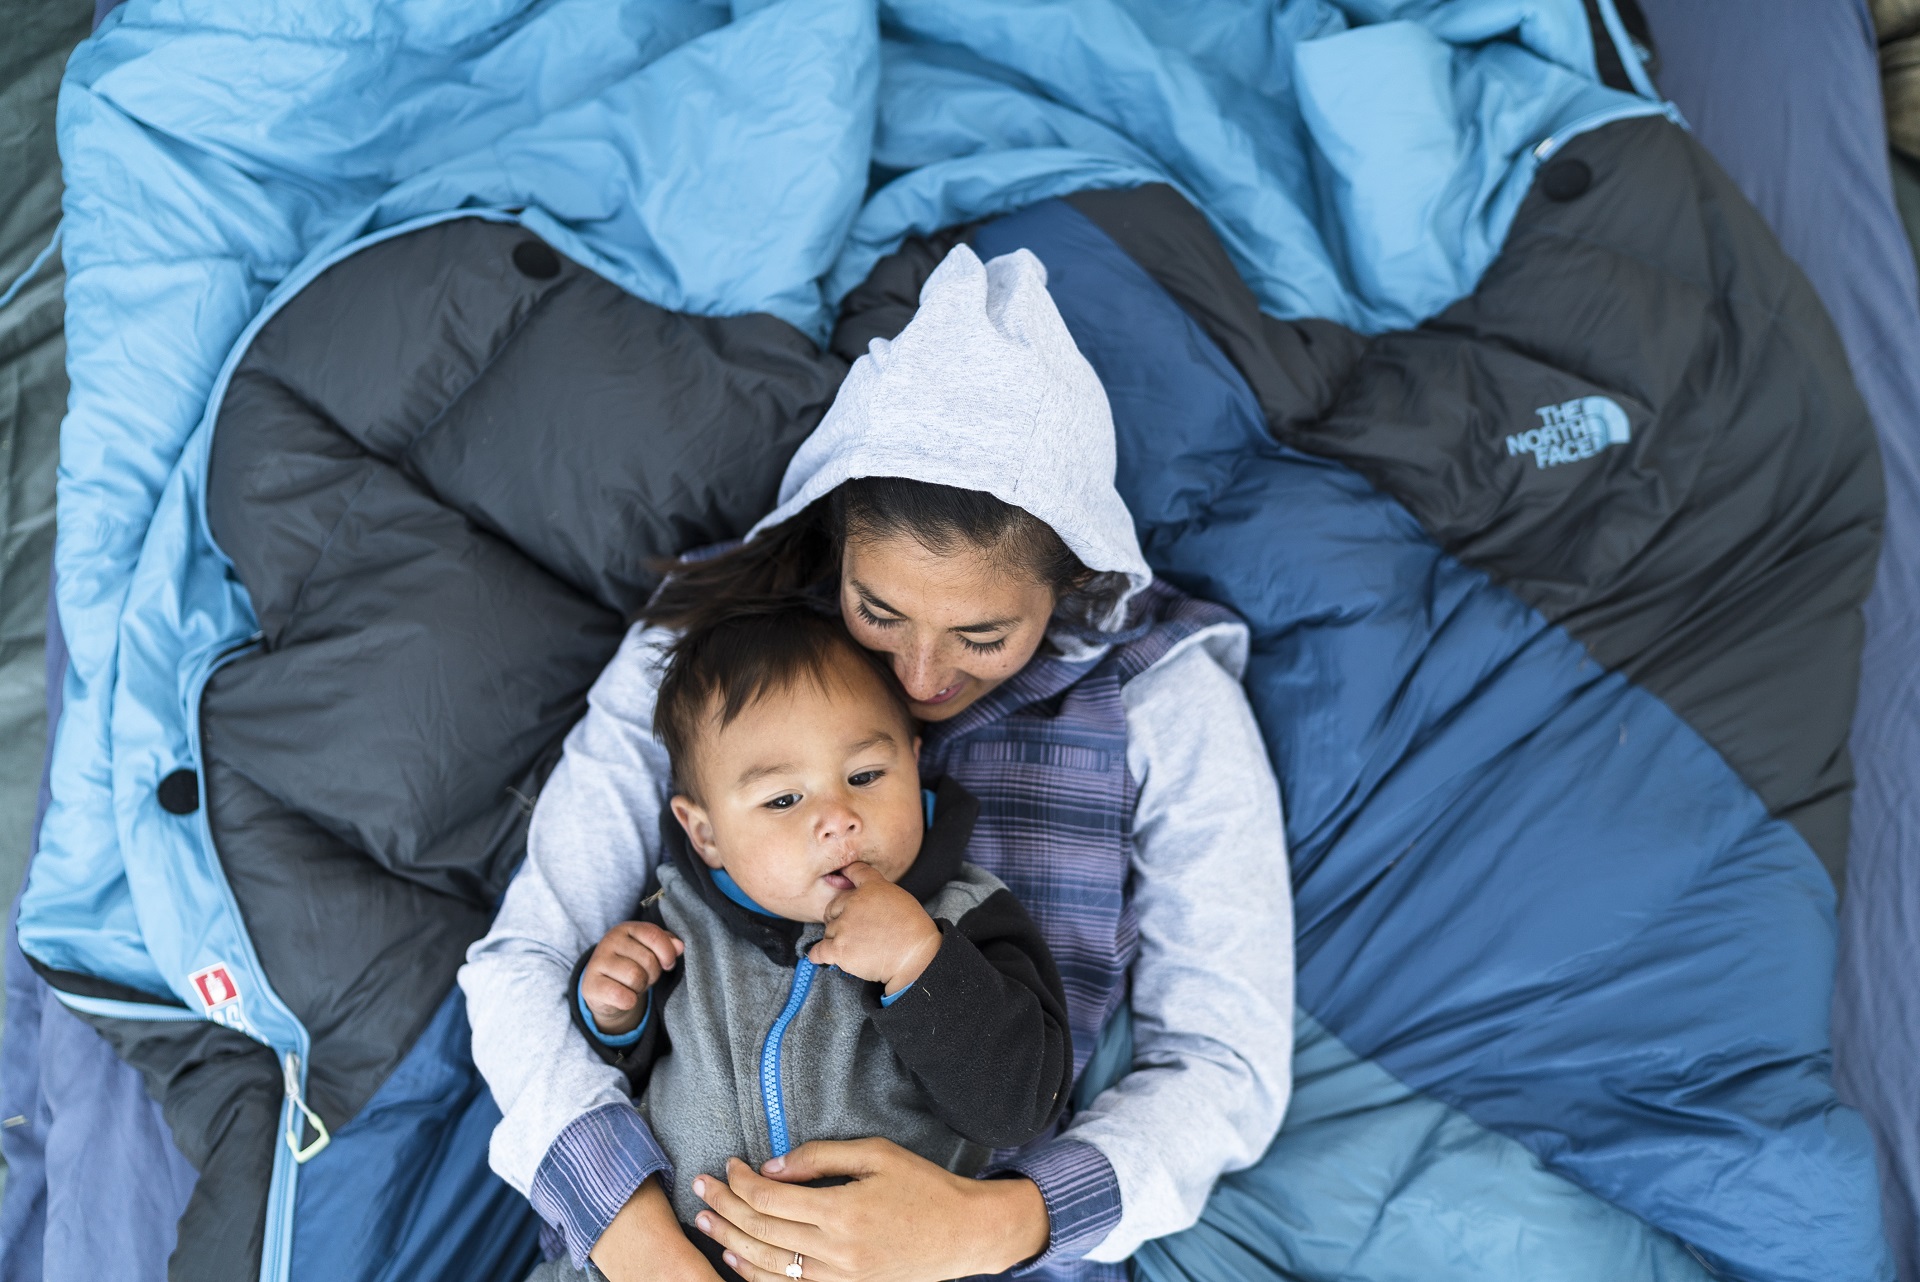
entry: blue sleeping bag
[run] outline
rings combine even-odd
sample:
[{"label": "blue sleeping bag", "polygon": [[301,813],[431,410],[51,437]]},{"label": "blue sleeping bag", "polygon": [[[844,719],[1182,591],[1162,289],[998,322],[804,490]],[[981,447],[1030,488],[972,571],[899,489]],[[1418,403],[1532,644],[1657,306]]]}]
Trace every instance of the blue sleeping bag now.
[{"label": "blue sleeping bag", "polygon": [[[1245,380],[1164,291],[1097,228],[1057,201],[983,228],[974,245],[985,254],[1025,244],[1043,256],[1062,314],[1109,389],[1121,442],[1121,484],[1156,570],[1198,594],[1230,604],[1255,626],[1255,655],[1247,679],[1286,797],[1298,919],[1301,1092],[1272,1155],[1252,1172],[1228,1177],[1200,1227],[1145,1249],[1141,1269],[1155,1279],[1451,1276],[1435,1259],[1471,1260],[1460,1277],[1889,1277],[1874,1215],[1872,1153],[1859,1118],[1833,1101],[1825,1076],[1833,923],[1830,885],[1803,839],[1767,809],[1703,738],[1656,698],[1596,664],[1582,644],[1440,550],[1407,512],[1355,473],[1273,443]],[[1853,1256],[1841,1264],[1817,1225],[1850,1221]],[[1274,1205],[1311,1232],[1276,1242]],[[1573,1187],[1574,1183],[1668,1231],[1656,1234]],[[1170,421],[1169,403],[1206,410]],[[1470,1187],[1474,1211],[1452,1201]]]},{"label": "blue sleeping bag", "polygon": [[[1845,787],[1844,761],[1780,802],[1718,727],[1695,725],[1630,671],[1661,639],[1602,662],[1554,593],[1431,509],[1449,488],[1406,481],[1434,464],[1366,433],[1394,416],[1329,385],[1292,421],[1230,327],[1182,292],[1179,269],[1060,195],[1168,182],[1205,215],[1212,251],[1267,318],[1325,318],[1353,343],[1436,316],[1487,349],[1515,342],[1455,300],[1561,283],[1553,254],[1516,255],[1510,233],[1526,209],[1579,200],[1628,143],[1677,135],[1657,104],[1599,86],[1581,6],[1485,2],[1440,7],[1292,4],[1269,16],[1226,7],[890,5],[885,34],[865,4],[772,4],[725,27],[705,5],[333,8],[249,23],[128,6],[75,58],[64,103],[73,394],[61,491],[60,610],[73,644],[48,817],[20,916],[20,944],[69,1005],[109,1030],[217,1020],[284,1066],[261,1277],[515,1276],[533,1250],[529,1213],[483,1166],[493,1108],[467,1061],[462,1012],[450,995],[320,1149],[305,1119],[310,1030],[260,960],[209,829],[165,782],[202,766],[200,693],[263,625],[256,602],[208,530],[206,481],[214,424],[257,335],[334,266],[462,214],[531,231],[573,263],[674,315],[760,314],[824,339],[833,307],[905,236],[977,220],[980,252],[1033,247],[1076,338],[1107,384],[1121,438],[1121,484],[1159,572],[1244,614],[1257,636],[1249,685],[1283,784],[1300,927],[1299,1098],[1269,1159],[1227,1180],[1198,1228],[1151,1246],[1136,1265],[1148,1277],[1888,1277],[1865,1128],[1833,1099],[1825,1068],[1834,897],[1813,848],[1845,850],[1811,815]],[[1670,398],[1536,351],[1510,386],[1582,386],[1554,407],[1610,397],[1619,421],[1567,464],[1640,462]],[[1783,364],[1852,432],[1851,387],[1815,334]],[[245,55],[263,68],[257,100],[242,103],[203,69]],[[1803,309],[1790,268],[1762,260],[1759,282]],[[1587,171],[1571,196],[1545,196],[1554,160]],[[1503,457],[1558,482],[1536,437]]]}]

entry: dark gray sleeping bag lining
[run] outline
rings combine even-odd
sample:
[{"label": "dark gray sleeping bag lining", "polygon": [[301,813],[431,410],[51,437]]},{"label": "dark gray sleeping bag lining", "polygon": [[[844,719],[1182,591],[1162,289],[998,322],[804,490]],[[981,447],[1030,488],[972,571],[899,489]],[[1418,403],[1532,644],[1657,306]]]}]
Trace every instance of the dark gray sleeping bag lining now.
[{"label": "dark gray sleeping bag lining", "polygon": [[[773,317],[694,318],[665,312],[580,269],[514,225],[462,218],[377,244],[328,270],[267,324],[238,367],[219,412],[209,467],[208,518],[258,611],[260,642],[216,672],[202,700],[203,769],[216,847],[266,974],[312,1035],[307,1099],[333,1130],[349,1121],[403,1057],[436,1009],[524,853],[527,816],[593,681],[657,581],[655,563],[686,548],[737,537],[771,505],[788,457],[824,413],[846,366]],[[282,1090],[272,1052],[221,1026],[96,1021],[162,1100],[179,1147],[203,1174],[184,1216],[169,1276],[200,1282],[256,1276]]]}]

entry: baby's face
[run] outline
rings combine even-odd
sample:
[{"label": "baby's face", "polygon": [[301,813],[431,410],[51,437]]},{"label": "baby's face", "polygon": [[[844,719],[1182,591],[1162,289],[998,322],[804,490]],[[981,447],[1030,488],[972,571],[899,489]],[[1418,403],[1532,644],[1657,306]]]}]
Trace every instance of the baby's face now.
[{"label": "baby's face", "polygon": [[749,897],[766,909],[791,920],[819,922],[832,898],[853,885],[841,870],[854,861],[865,861],[890,881],[898,881],[918,857],[924,826],[917,758],[919,743],[906,716],[884,690],[879,674],[859,658],[836,651],[825,687],[806,679],[749,707],[724,729],[710,729],[696,746],[693,774],[701,799],[676,795],[671,804],[696,853],[711,867],[725,869]]}]

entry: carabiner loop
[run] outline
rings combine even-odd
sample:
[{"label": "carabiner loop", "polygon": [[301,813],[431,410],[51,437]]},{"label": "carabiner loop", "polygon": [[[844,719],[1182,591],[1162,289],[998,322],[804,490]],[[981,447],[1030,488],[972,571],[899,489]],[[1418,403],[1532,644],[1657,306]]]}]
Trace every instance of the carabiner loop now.
[{"label": "carabiner loop", "polygon": [[[293,1052],[286,1052],[282,1061],[286,1099],[297,1108],[297,1115],[284,1133],[284,1138],[297,1164],[304,1164],[330,1144],[330,1133],[322,1120],[305,1102],[299,1085],[299,1059]],[[317,1132],[317,1139],[303,1148],[300,1142],[304,1132],[297,1117],[301,1117]]]}]

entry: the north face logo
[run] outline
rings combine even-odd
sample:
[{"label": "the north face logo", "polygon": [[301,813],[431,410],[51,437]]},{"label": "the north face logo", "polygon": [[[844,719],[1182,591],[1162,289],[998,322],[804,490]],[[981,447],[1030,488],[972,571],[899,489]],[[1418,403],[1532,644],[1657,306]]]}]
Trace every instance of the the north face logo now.
[{"label": "the north face logo", "polygon": [[1541,419],[1541,426],[1505,437],[1508,455],[1532,454],[1538,469],[1591,458],[1610,446],[1627,443],[1630,438],[1630,421],[1620,405],[1608,397],[1590,396],[1536,409]]}]

